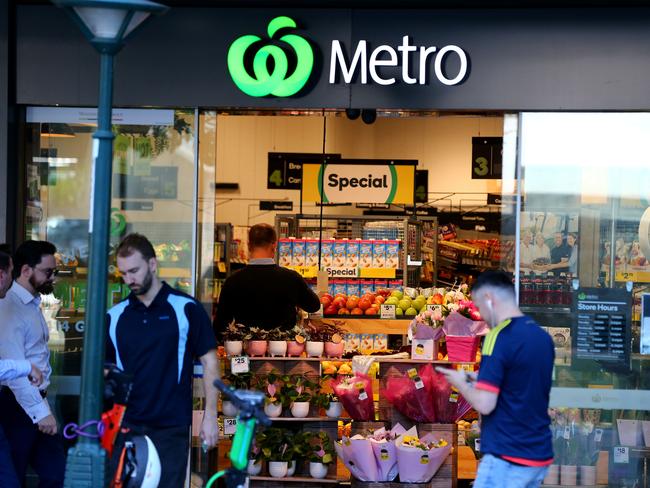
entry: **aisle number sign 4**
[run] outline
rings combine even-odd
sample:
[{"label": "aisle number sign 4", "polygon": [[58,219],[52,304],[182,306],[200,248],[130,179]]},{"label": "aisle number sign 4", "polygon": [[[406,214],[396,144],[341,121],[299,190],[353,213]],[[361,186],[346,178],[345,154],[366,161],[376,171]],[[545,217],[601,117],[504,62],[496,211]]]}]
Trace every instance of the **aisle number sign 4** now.
[{"label": "aisle number sign 4", "polygon": [[414,200],[414,188],[415,166],[411,165],[381,164],[376,165],[360,164],[303,164],[302,195],[304,201],[331,203],[370,203],[403,204],[412,205]]}]

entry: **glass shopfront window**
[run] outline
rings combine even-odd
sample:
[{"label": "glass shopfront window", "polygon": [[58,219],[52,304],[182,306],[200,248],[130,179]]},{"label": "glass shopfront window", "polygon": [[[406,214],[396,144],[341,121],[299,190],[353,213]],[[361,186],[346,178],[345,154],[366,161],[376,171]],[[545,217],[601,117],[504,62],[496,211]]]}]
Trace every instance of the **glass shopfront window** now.
[{"label": "glass shopfront window", "polygon": [[[649,329],[642,326],[644,314],[641,306],[650,284],[650,239],[648,232],[650,185],[650,156],[646,148],[650,129],[650,114],[632,113],[523,113],[519,119],[519,159],[521,206],[518,216],[519,242],[516,269],[521,309],[535,318],[553,336],[556,346],[556,363],[551,401],[556,459],[549,483],[558,485],[584,484],[616,486],[649,486],[650,428],[650,381],[647,373],[650,365],[647,347]],[[510,152],[510,168],[515,166]]]}]

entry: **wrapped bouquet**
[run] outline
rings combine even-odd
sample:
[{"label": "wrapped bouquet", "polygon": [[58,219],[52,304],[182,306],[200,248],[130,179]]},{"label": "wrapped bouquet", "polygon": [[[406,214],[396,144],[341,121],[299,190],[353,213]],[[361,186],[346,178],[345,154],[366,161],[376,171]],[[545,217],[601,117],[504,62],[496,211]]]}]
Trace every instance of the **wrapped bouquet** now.
[{"label": "wrapped bouquet", "polygon": [[332,381],[332,388],[345,409],[353,420],[362,421],[369,421],[374,419],[374,403],[371,379],[367,375],[357,372],[350,376],[339,376]]},{"label": "wrapped bouquet", "polygon": [[388,377],[386,384],[386,389],[382,391],[382,395],[399,411],[407,417],[417,422],[436,422],[434,403],[434,375],[435,373],[431,364],[426,364],[420,368],[418,373],[415,368],[410,369],[403,377]]},{"label": "wrapped bouquet", "polygon": [[451,451],[451,446],[446,440],[435,440],[433,434],[428,434],[418,439],[417,431],[414,427],[396,439],[395,444],[397,455],[397,462],[400,480],[403,483],[425,483],[431,480],[445,460]]}]

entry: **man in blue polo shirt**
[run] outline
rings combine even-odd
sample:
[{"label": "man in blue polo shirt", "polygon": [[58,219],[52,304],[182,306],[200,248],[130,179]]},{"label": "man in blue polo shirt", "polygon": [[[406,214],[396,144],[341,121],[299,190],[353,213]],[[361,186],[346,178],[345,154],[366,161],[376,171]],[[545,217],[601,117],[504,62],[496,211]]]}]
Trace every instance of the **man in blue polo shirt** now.
[{"label": "man in blue polo shirt", "polygon": [[474,488],[490,488],[495,487],[520,488],[539,487],[553,458],[552,441],[548,411],[554,359],[554,347],[551,337],[532,319],[524,315],[517,306],[514,287],[509,276],[501,271],[487,271],[479,276],[472,290],[472,297],[491,330],[484,340],[480,369],[478,379],[457,370],[437,368],[481,415],[481,449],[483,457],[480,463]]},{"label": "man in blue polo shirt", "polygon": [[[127,299],[111,308],[108,313],[107,361],[114,363],[125,372],[133,376],[133,387],[122,426],[131,433],[148,435],[155,446],[160,458],[162,470],[159,488],[183,488],[187,474],[192,406],[192,382],[194,358],[199,357],[204,370],[205,410],[200,436],[209,448],[217,444],[218,436],[216,404],[218,393],[212,382],[218,377],[218,363],[216,353],[216,342],[210,320],[200,303],[189,296],[172,288],[156,276],[157,262],[153,247],[146,237],[138,234],[130,234],[121,242],[116,251],[118,269],[131,292]],[[117,437],[111,467],[116,468],[126,433],[123,428],[123,434]]]}]

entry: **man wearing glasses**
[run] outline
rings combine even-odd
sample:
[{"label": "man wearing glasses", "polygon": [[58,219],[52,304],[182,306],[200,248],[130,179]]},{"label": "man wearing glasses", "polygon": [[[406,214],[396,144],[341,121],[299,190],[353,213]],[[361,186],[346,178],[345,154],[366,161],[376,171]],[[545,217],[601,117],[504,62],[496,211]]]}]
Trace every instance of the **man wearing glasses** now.
[{"label": "man wearing glasses", "polygon": [[39,476],[39,488],[63,487],[65,464],[64,446],[56,422],[46,398],[51,371],[48,346],[49,334],[47,325],[40,309],[40,294],[51,294],[56,273],[55,246],[47,241],[26,241],[17,248],[14,257],[14,282],[4,299],[0,301],[0,355],[3,359],[28,360],[43,372],[43,382],[38,388],[25,377],[5,382],[0,395],[0,422],[11,447],[15,470],[20,481],[24,477],[29,464]]}]

